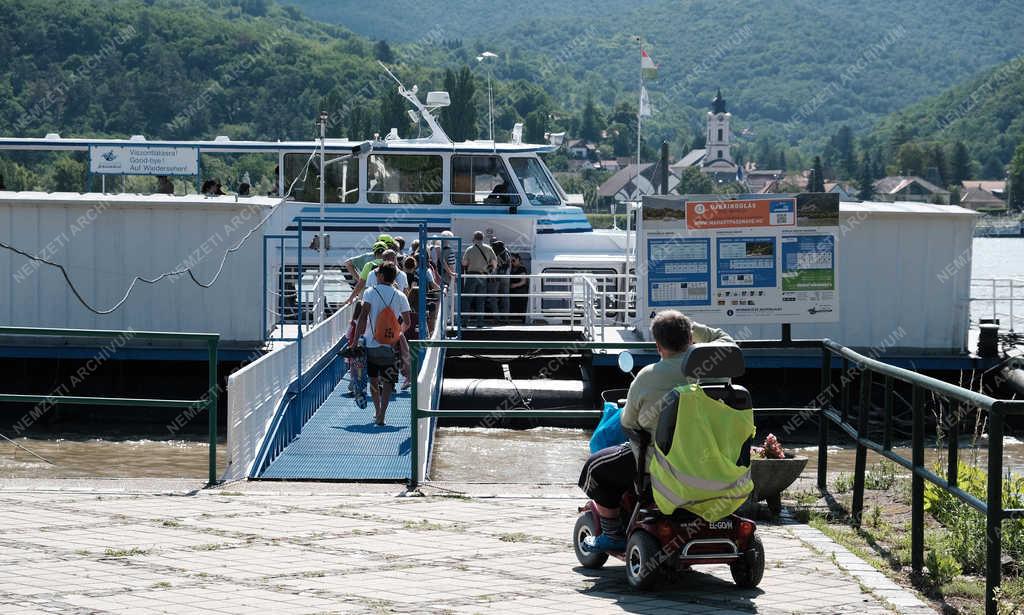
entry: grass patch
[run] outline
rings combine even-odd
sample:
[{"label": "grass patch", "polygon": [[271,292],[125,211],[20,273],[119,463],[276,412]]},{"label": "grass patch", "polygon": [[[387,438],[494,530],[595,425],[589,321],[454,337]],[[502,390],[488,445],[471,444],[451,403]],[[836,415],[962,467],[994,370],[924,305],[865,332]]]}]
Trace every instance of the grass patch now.
[{"label": "grass patch", "polygon": [[881,460],[865,472],[865,488],[872,490],[887,490],[893,487],[896,482],[896,464],[887,460]]},{"label": "grass patch", "polygon": [[165,581],[161,581],[156,583],[152,586],[152,588],[157,589],[162,589],[171,588],[172,586],[173,585],[169,582]]},{"label": "grass patch", "polygon": [[104,554],[107,557],[121,558],[149,554],[148,550],[143,549],[136,547],[132,547],[127,549],[121,549],[109,548],[105,549]]},{"label": "grass patch", "polygon": [[224,544],[207,543],[209,544],[203,544],[193,547],[193,550],[198,551],[211,551],[218,550],[224,547]]},{"label": "grass patch", "polygon": [[513,533],[509,533],[503,534],[499,536],[499,541],[515,543],[520,542],[529,542],[529,536],[522,532],[515,532]]},{"label": "grass patch", "polygon": [[833,488],[836,493],[841,494],[849,492],[852,490],[854,480],[853,475],[842,471],[836,478],[833,484]]},{"label": "grass patch", "polygon": [[415,530],[441,530],[446,529],[446,526],[442,524],[423,519],[418,521],[406,521],[402,524],[404,529]]},{"label": "grass patch", "polygon": [[182,525],[178,521],[171,519],[166,519],[160,522],[163,527],[179,527]]},{"label": "grass patch", "polygon": [[[926,483],[924,567],[921,574],[914,574],[911,568],[911,527],[909,505],[910,481],[898,474],[896,465],[883,462],[871,467],[865,474],[865,508],[860,529],[851,526],[849,495],[830,499],[830,509],[824,513],[810,509],[805,511],[795,510],[797,518],[805,516],[807,523],[902,585],[914,588],[944,613],[984,614],[984,596],[985,520],[981,515],[951,495]],[[998,598],[999,613],[1024,615],[1024,579],[1019,570],[1011,567],[1004,575]],[[1003,552],[1017,562],[1024,561],[1024,522],[1008,521],[1003,524]],[[987,483],[985,472],[962,464],[959,472],[961,488],[984,500],[986,496]],[[1008,476],[1004,481],[1004,507],[1024,507],[1024,479]],[[849,491],[852,487],[852,476],[842,473],[833,479],[834,493]]]},{"label": "grass patch", "polygon": [[792,498],[796,501],[797,505],[802,506],[809,506],[815,504],[821,497],[817,490],[801,490],[791,494]]}]

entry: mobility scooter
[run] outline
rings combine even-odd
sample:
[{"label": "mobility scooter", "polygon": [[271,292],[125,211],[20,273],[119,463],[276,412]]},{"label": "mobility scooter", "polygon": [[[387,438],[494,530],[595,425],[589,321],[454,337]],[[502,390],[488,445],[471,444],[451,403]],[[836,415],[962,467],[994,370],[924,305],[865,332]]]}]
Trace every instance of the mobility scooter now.
[{"label": "mobility scooter", "polygon": [[[765,566],[764,548],[753,521],[734,514],[712,522],[681,508],[669,515],[663,514],[654,502],[647,465],[646,452],[650,437],[648,433],[627,431],[638,458],[638,470],[633,489],[625,494],[620,508],[627,539],[625,552],[588,552],[581,547],[584,539],[601,533],[598,515],[591,500],[581,507],[573,535],[574,551],[581,565],[593,569],[602,567],[610,555],[624,561],[628,583],[637,590],[651,589],[665,575],[690,570],[693,565],[728,564],[734,581],[738,587],[753,588],[761,582]],[[683,361],[683,375],[696,381],[707,396],[737,410],[750,410],[752,406],[750,394],[744,387],[731,384],[729,379],[741,376],[746,368],[741,350],[733,344],[693,344]],[[669,451],[677,420],[678,392],[674,392],[660,416],[655,438],[661,451]],[[738,449],[737,466],[750,466],[750,439]],[[620,356],[620,368],[629,373],[632,366],[632,358]]]}]

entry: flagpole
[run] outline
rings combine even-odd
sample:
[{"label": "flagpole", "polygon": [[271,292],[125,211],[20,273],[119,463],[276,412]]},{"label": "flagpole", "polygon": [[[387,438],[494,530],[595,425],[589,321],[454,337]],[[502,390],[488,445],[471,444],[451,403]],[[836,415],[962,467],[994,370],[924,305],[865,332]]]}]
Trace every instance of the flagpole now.
[{"label": "flagpole", "polygon": [[[642,198],[639,192],[639,182],[641,158],[640,154],[641,146],[642,109],[641,109],[644,84],[643,65],[643,50],[641,37],[637,35],[636,40],[641,53],[639,79],[640,83],[640,99],[638,99],[637,120],[637,154],[636,171],[634,179],[635,194],[638,198]],[[627,201],[626,206],[626,227],[625,260],[626,288],[627,294],[631,280],[629,276],[631,256],[630,234],[631,230],[631,203]],[[628,313],[624,313],[624,325],[629,327]],[[634,287],[634,293],[638,290]]]},{"label": "flagpole", "polygon": [[640,84],[640,95],[637,113],[637,164],[636,177],[633,182],[638,192],[639,190],[639,185],[638,181],[640,173],[641,155],[640,157],[641,140],[642,108],[641,110],[644,84],[643,65],[643,61],[642,56],[643,52],[641,36],[637,36],[638,47],[641,52],[641,59],[639,80]]}]

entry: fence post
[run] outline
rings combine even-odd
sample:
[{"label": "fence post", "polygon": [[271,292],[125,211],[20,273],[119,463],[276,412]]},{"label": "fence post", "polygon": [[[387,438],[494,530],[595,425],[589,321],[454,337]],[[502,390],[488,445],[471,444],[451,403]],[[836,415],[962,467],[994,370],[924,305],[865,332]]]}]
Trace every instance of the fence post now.
[{"label": "fence post", "polygon": [[[958,411],[952,418],[953,422],[949,425],[948,432],[948,451],[947,456],[948,460],[947,469],[947,481],[950,486],[954,487],[958,486],[958,475],[959,431],[961,416]],[[963,407],[963,404],[958,404],[958,408]]]},{"label": "fence post", "polygon": [[858,440],[856,445],[853,492],[851,511],[853,526],[859,528],[861,524],[865,484],[866,458],[867,449],[859,439],[867,437],[868,417],[870,409],[870,400],[872,372],[866,368],[862,371],[861,380],[858,419],[857,434]]},{"label": "fence post", "polygon": [[850,403],[850,396],[849,377],[850,369],[849,360],[844,357],[842,365],[842,370],[840,382],[841,388],[841,419],[843,423],[848,423],[849,419]]},{"label": "fence post", "polygon": [[410,447],[411,469],[408,490],[415,490],[418,486],[419,449],[418,436],[418,387],[421,348],[415,341],[410,351],[411,366],[410,373],[411,378],[410,403]]},{"label": "fence post", "polygon": [[892,450],[892,426],[893,404],[893,377],[886,374],[885,380],[884,418],[883,421],[883,449],[887,451]]},{"label": "fence post", "polygon": [[1005,410],[1003,402],[996,401],[989,412],[988,476],[986,518],[986,589],[985,594],[986,614],[995,615],[997,611],[995,592],[1001,581],[1001,528],[1003,515],[1002,496],[1003,443]]},{"label": "fence post", "polygon": [[823,345],[822,350],[821,382],[822,392],[822,397],[819,409],[819,442],[817,472],[817,478],[818,488],[823,491],[827,488],[827,471],[829,427],[829,419],[825,416],[824,411],[831,401],[831,351]]},{"label": "fence post", "polygon": [[214,486],[217,481],[217,461],[216,452],[218,423],[217,419],[218,395],[219,382],[218,377],[218,336],[208,340],[208,391],[207,402],[209,441],[209,464],[208,486]]},{"label": "fence post", "polygon": [[912,570],[915,574],[919,574],[923,571],[924,549],[924,521],[923,516],[924,478],[917,472],[924,467],[924,393],[917,384],[912,384],[912,464],[913,468],[911,502],[912,509],[911,528],[911,560]]}]

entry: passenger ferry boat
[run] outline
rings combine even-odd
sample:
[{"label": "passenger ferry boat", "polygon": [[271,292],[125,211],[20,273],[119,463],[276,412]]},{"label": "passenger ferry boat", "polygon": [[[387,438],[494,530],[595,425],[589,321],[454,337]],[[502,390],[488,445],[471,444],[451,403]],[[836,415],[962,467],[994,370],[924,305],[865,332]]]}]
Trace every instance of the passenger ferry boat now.
[{"label": "passenger ferry boat", "polygon": [[[453,142],[438,123],[435,113],[449,103],[448,92],[429,92],[425,103],[419,100],[416,87],[407,89],[399,83],[399,91],[414,108],[409,114],[427,135],[416,138],[400,138],[395,128],[387,136],[367,141],[340,139],[277,142],[232,140],[221,135],[210,141],[150,141],[139,135],[128,139],[71,139],[52,134],[40,139],[24,138],[0,139],[0,149],[13,150],[85,151],[119,147],[194,148],[198,154],[264,154],[278,157],[277,193],[269,196],[285,195],[282,215],[275,215],[263,228],[264,235],[296,233],[299,218],[303,219],[302,271],[317,269],[319,254],[309,242],[320,229],[321,214],[330,243],[325,267],[342,272],[345,259],[368,250],[379,232],[414,239],[422,222],[433,236],[449,229],[467,247],[475,230],[483,231],[504,242],[510,252],[519,253],[531,274],[559,274],[549,280],[531,279],[531,292],[565,292],[572,276],[586,272],[608,276],[597,280],[605,292],[626,293],[627,243],[624,231],[594,230],[580,207],[574,205],[539,155],[558,149],[557,136],[545,144],[521,143],[522,126],[517,124],[509,144],[485,140]],[[285,248],[284,266],[290,287],[300,261],[295,245]],[[321,148],[326,162],[324,201],[321,205],[319,172]]]}]

